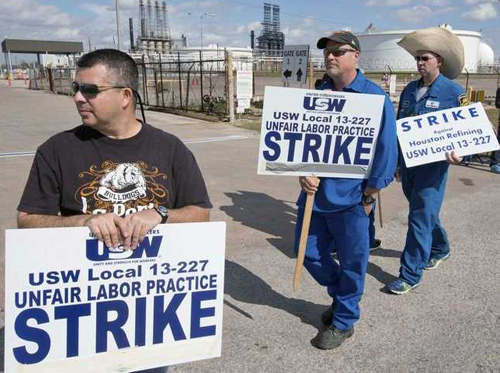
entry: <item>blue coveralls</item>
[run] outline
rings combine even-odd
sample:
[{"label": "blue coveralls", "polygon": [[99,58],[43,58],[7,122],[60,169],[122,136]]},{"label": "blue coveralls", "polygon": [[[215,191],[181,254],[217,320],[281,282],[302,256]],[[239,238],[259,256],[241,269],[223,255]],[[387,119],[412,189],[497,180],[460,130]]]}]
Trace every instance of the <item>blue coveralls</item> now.
[{"label": "blue coveralls", "polygon": [[[362,194],[366,187],[381,189],[389,185],[393,178],[397,162],[397,145],[394,108],[386,95],[370,178],[366,179],[322,178],[315,196],[304,262],[304,266],[319,284],[327,287],[328,294],[334,299],[336,306],[334,311],[333,324],[336,328],[343,330],[351,329],[360,316],[359,303],[363,294],[366,270],[369,253],[368,230],[369,218],[361,204]],[[374,83],[366,79],[359,70],[355,79],[342,91],[385,95],[384,91]],[[306,195],[302,191],[297,202],[299,208],[295,236],[295,251],[298,251]],[[337,249],[339,265],[331,258],[330,249],[332,240]],[[323,90],[328,89],[334,90],[332,81],[328,80],[317,88]]]},{"label": "blue coveralls", "polygon": [[[449,166],[448,162],[443,161],[407,168],[400,153],[400,158],[403,191],[409,203],[408,228],[405,246],[401,258],[400,278],[412,285],[419,283],[423,273],[423,269],[431,258],[440,259],[449,253],[449,243],[446,232],[440,222],[439,215],[444,196]],[[464,97],[464,88],[440,74],[430,86],[418,102],[416,96],[421,80],[410,82],[401,94],[397,117],[398,119],[461,106],[460,96]]]}]

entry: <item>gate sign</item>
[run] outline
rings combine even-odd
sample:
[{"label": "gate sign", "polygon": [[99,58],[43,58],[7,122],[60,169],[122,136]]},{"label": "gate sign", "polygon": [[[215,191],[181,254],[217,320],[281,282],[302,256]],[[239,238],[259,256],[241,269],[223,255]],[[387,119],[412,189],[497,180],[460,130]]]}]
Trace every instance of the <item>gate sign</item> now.
[{"label": "gate sign", "polygon": [[237,100],[244,99],[253,99],[253,71],[237,70],[236,88],[237,96]]},{"label": "gate sign", "polygon": [[345,178],[364,179],[369,177],[383,109],[385,96],[344,92],[310,90],[267,86],[265,90],[265,96],[262,120],[258,170],[258,174],[281,175],[340,177]]},{"label": "gate sign", "polygon": [[283,55],[282,74],[281,73],[282,81],[285,83],[295,82],[296,83],[306,83],[307,75],[308,63],[309,49],[309,45],[284,45]]},{"label": "gate sign", "polygon": [[494,131],[481,103],[476,103],[468,106],[432,112],[428,114],[400,119],[397,123],[397,135],[406,166],[410,167],[445,160],[445,153],[453,151],[458,155],[462,156],[493,151],[500,149]]},{"label": "gate sign", "polygon": [[10,230],[6,231],[5,372],[129,372],[220,356],[221,350],[225,236],[225,223],[162,224],[150,231],[137,250],[109,249],[96,239],[86,227]]}]

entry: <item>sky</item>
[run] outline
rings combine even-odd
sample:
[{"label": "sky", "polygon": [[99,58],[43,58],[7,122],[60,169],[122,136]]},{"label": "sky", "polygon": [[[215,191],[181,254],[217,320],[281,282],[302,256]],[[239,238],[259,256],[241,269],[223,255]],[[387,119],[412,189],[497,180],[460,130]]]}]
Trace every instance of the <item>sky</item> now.
[{"label": "sky", "polygon": [[[311,44],[314,50],[317,39],[335,30],[348,29],[354,32],[363,32],[371,23],[376,31],[419,29],[449,23],[454,29],[481,32],[484,41],[493,48],[496,61],[500,56],[500,0],[423,0],[417,1],[401,0],[266,0],[271,3],[280,6],[281,31],[285,33],[286,44]],[[93,48],[116,47],[117,39],[115,0],[0,0],[0,41],[6,38],[21,39],[60,40],[82,41],[87,52],[89,40]],[[263,0],[167,0],[167,7],[172,38],[187,37],[188,46],[199,47],[202,31],[204,45],[215,44],[224,47],[246,47],[250,45],[250,31],[254,29],[257,37],[261,32],[263,17]],[[133,18],[135,31],[137,36],[139,13],[139,0],[118,0],[121,20],[120,29],[122,50],[130,46],[128,19]]]}]

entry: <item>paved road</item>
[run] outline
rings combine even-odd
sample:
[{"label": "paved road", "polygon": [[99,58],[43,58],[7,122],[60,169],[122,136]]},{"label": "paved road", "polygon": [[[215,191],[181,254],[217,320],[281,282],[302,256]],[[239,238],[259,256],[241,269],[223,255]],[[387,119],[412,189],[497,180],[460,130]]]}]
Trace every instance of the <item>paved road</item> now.
[{"label": "paved road", "polygon": [[[384,285],[397,276],[400,253],[405,239],[407,206],[398,183],[393,183],[383,194],[384,228],[377,231],[385,247],[372,255],[368,269],[365,295],[362,302],[362,319],[356,326],[355,336],[337,351],[318,351],[308,343],[320,328],[319,315],[330,301],[324,291],[305,273],[300,289],[295,294],[290,287],[295,261],[292,254],[292,241],[296,212],[294,202],[299,188],[295,178],[256,176],[258,134],[220,123],[211,123],[147,111],[147,121],[186,140],[200,163],[214,205],[212,220],[227,222],[227,247],[223,344],[222,358],[174,366],[169,372],[191,373],[200,372],[345,372],[500,372],[500,265],[498,224],[500,177],[489,172],[486,166],[452,167],[442,218],[452,242],[452,257],[437,270],[426,273],[421,286],[410,295],[394,297],[383,292]],[[4,82],[0,82],[0,176],[0,226],[2,230],[15,227],[15,212],[32,160],[31,155],[5,153],[31,152],[51,134],[77,125],[80,121],[70,98],[46,93],[26,90],[22,85],[7,88]],[[4,234],[0,238],[2,267],[4,263]],[[223,141],[207,141],[216,138]]]}]

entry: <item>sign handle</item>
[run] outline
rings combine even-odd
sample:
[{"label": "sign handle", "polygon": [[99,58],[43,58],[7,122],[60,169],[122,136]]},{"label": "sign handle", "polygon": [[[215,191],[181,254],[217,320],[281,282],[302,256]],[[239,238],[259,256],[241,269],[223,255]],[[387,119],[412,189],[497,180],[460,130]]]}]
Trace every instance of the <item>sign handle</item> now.
[{"label": "sign handle", "polygon": [[305,207],[301,232],[299,244],[299,248],[294,274],[293,289],[295,292],[300,284],[300,282],[303,269],[303,263],[305,255],[305,251],[311,218],[313,204],[314,198],[314,193],[308,193],[307,195]]},{"label": "sign handle", "polygon": [[379,215],[379,219],[380,227],[383,228],[383,222],[382,211],[381,194],[379,190],[378,192],[378,203]]}]

